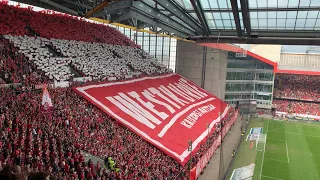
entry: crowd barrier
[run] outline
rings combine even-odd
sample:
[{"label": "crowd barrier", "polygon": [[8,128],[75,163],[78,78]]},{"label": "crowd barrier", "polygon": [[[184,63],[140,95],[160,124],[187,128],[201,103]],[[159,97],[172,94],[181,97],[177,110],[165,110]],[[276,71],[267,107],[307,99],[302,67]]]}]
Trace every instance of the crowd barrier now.
[{"label": "crowd barrier", "polygon": [[284,112],[276,111],[276,115],[280,116],[284,116],[291,119],[306,120],[320,120],[320,116],[309,115],[303,114],[290,113]]},{"label": "crowd barrier", "polygon": [[290,97],[282,96],[274,96],[274,99],[278,99],[289,100],[297,100],[301,101],[316,102],[320,102],[320,99],[313,99],[309,98],[311,99],[299,98]]},{"label": "crowd barrier", "polygon": [[208,150],[200,159],[196,166],[190,170],[190,180],[196,180],[199,176],[200,174],[208,163],[216,150],[220,145],[221,143],[221,137],[224,138],[232,126],[236,121],[238,117],[238,110],[234,115],[232,119],[223,127],[218,137],[213,143],[212,145]]}]

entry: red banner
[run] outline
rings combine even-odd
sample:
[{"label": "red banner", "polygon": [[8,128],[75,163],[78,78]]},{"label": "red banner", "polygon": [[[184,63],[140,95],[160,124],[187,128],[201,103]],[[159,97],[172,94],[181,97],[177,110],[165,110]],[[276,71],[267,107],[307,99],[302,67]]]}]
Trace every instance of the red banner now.
[{"label": "red banner", "polygon": [[190,81],[176,74],[165,75],[152,77],[146,77],[119,82],[114,82],[76,87],[73,89],[79,94],[104,111],[121,123],[149,142],[162,150],[167,154],[179,161],[183,166],[189,159],[188,140],[192,140],[192,148],[193,153],[197,151],[202,143],[205,142],[208,132],[207,125],[209,125],[209,131],[214,130],[216,124],[225,117],[228,111],[228,107],[226,103],[202,89]]},{"label": "red banner", "polygon": [[[201,158],[195,167],[191,169],[190,174],[190,180],[196,180],[205,167],[208,163],[214,153],[218,147],[221,143],[221,131],[220,134],[217,139],[216,139],[212,145],[208,150]],[[238,112],[236,112],[230,121],[228,121],[222,129],[222,138],[224,138],[226,134],[227,134],[231,127],[237,119],[238,117]]]}]

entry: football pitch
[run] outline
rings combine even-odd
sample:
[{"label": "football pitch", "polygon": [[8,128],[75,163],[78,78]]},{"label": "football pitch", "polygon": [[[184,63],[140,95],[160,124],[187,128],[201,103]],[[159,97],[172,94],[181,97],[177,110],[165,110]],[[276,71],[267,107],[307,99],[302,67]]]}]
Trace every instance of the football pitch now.
[{"label": "football pitch", "polygon": [[320,180],[320,123],[316,122],[311,123],[303,122],[293,122],[270,120],[253,120],[249,125],[249,129],[255,126],[259,127],[263,126],[263,134],[267,134],[267,137],[265,147],[265,151],[256,151],[255,147],[250,148],[250,142],[245,142],[241,144],[239,151],[234,162],[233,169],[243,166],[249,165],[251,163],[255,163],[255,169],[253,179],[256,180]]}]

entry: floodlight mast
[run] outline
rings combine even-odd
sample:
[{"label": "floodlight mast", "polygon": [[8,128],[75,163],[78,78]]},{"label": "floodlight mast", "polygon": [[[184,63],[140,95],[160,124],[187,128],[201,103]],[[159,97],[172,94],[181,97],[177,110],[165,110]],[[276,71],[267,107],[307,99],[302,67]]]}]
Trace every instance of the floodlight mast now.
[{"label": "floodlight mast", "polygon": [[189,173],[191,171],[192,161],[192,140],[188,140],[188,150],[190,153],[189,167]]}]

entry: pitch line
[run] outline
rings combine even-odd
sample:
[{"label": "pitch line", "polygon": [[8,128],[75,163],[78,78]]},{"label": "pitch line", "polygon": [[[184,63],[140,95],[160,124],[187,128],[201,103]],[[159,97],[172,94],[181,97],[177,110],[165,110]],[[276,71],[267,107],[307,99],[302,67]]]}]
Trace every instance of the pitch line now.
[{"label": "pitch line", "polygon": [[320,136],[315,136],[302,134],[296,133],[287,132],[272,130],[268,130],[274,132],[279,132],[283,133],[296,135],[307,136],[316,138],[320,138]]},{"label": "pitch line", "polygon": [[[272,139],[266,139],[269,140],[274,141],[285,142],[285,140]],[[271,131],[271,130],[270,129],[270,131]]]},{"label": "pitch line", "polygon": [[[262,174],[263,165],[265,164],[263,164],[264,160],[265,151],[266,143],[268,142],[265,142],[264,151],[263,152],[262,163],[260,171],[260,180],[261,180]],[[268,120],[266,134],[266,140],[267,138],[268,128],[270,120]]]},{"label": "pitch line", "polygon": [[266,176],[262,175],[260,176],[273,179],[280,180],[284,180],[284,179],[272,177],[270,176]]},{"label": "pitch line", "polygon": [[265,158],[263,159],[270,160],[284,163],[287,163],[287,161],[284,161],[270,158]]},{"label": "pitch line", "polygon": [[289,164],[289,159],[288,150],[287,141],[285,141],[286,145],[286,149],[288,162]]}]

